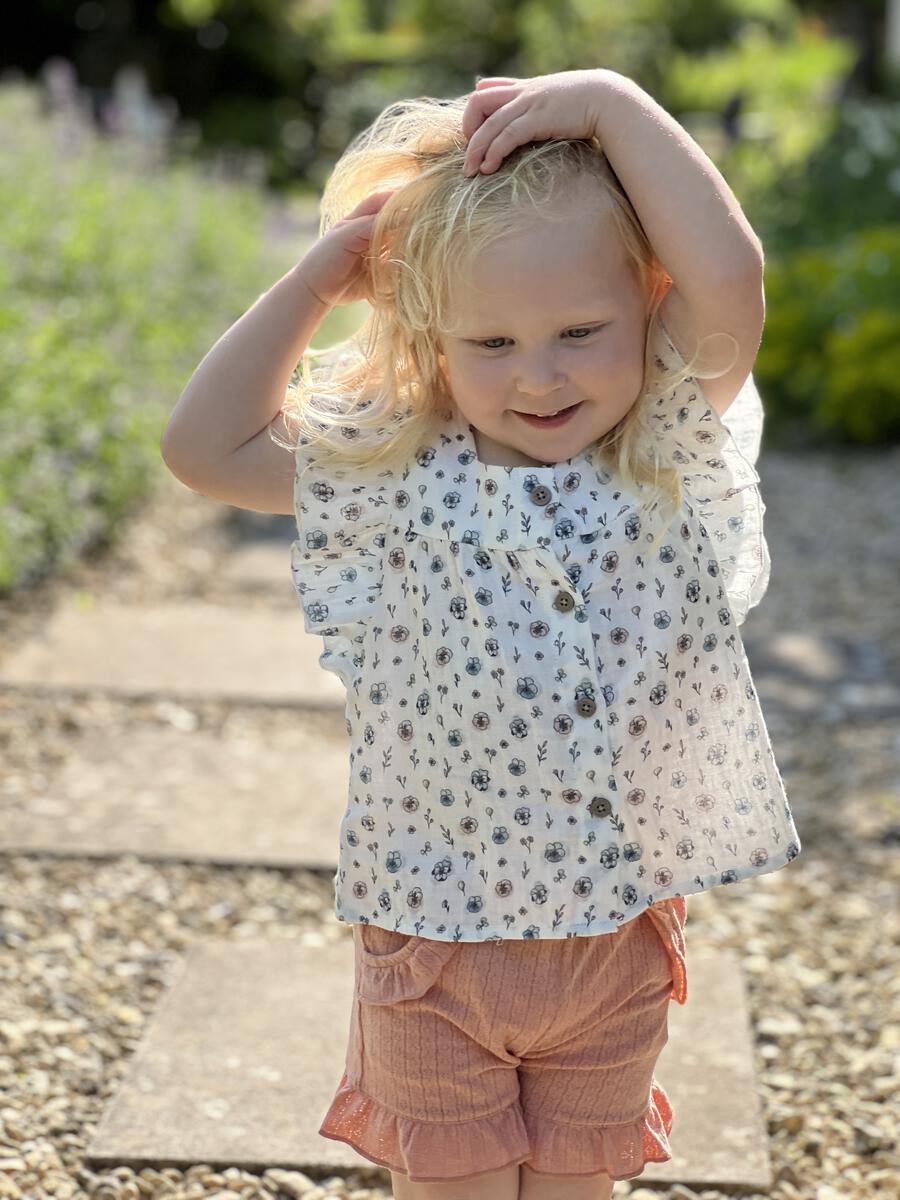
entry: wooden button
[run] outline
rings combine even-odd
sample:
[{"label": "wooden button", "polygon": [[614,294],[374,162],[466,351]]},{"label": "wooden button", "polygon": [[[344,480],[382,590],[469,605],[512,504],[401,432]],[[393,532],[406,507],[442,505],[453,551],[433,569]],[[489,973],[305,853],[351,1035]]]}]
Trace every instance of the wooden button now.
[{"label": "wooden button", "polygon": [[613,810],[610,802],[606,797],[600,796],[594,796],[588,807],[591,816],[598,818],[609,816]]},{"label": "wooden button", "polygon": [[553,602],[553,606],[557,611],[564,612],[570,612],[575,606],[575,601],[569,593],[561,590],[556,596]]},{"label": "wooden button", "polygon": [[532,489],[530,494],[532,502],[540,506],[546,506],[552,497],[551,489],[544,485],[538,485]]},{"label": "wooden button", "polygon": [[588,696],[580,696],[576,703],[576,711],[581,715],[585,717],[593,716],[595,714],[597,707],[596,701],[592,698]]}]

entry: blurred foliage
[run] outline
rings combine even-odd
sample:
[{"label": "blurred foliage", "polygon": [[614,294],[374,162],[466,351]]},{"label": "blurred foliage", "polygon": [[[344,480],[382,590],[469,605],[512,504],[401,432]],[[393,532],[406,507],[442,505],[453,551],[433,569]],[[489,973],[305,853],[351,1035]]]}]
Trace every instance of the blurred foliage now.
[{"label": "blurred foliage", "polygon": [[[767,319],[763,347],[753,372],[770,417],[799,444],[823,439],[822,434],[837,434],[841,440],[865,444],[900,441],[900,227],[895,223],[847,234],[834,244],[798,250],[768,262],[766,270]],[[777,404],[768,400],[777,394]]]},{"label": "blurred foliage", "polygon": [[772,436],[803,445],[815,440],[877,445],[900,442],[900,189],[900,103],[846,100],[839,107],[825,107],[825,133],[805,159],[788,165],[759,197],[756,227],[765,232],[767,320],[754,374],[764,392]]},{"label": "blurred foliage", "polygon": [[[450,0],[289,0],[160,0],[152,36],[124,13],[92,30],[89,39],[74,39],[70,55],[88,86],[102,89],[121,61],[142,64],[156,93],[175,94],[184,116],[198,122],[204,145],[265,148],[269,159],[270,183],[280,188],[302,178],[320,189],[333,161],[356,132],[392,100],[405,95],[461,95],[473,88],[476,75],[507,74],[522,76],[600,64],[633,77],[656,96],[663,97],[673,63],[699,61],[755,31],[774,42],[777,57],[755,65],[775,69],[784,84],[797,72],[799,81],[789,94],[804,93],[806,72],[817,73],[810,43],[790,53],[798,12],[793,0],[613,0],[601,5],[589,0]],[[731,95],[726,57],[717,76],[709,78],[705,96]],[[63,0],[39,0],[38,9],[56,11]]]},{"label": "blurred foliage", "polygon": [[[264,236],[265,199],[256,186],[218,174],[216,148],[253,151],[269,186],[315,199],[342,149],[389,102],[406,95],[459,96],[473,89],[476,75],[529,75],[600,65],[633,77],[683,123],[726,177],[766,248],[767,323],[754,372],[765,400],[767,442],[900,442],[900,237],[896,219],[900,180],[900,102],[858,91],[863,44],[877,40],[880,0],[848,7],[840,0],[509,0],[200,0],[158,0],[151,21],[130,8],[88,30],[73,23],[65,0],[37,0],[45,42],[51,29],[96,102],[121,62],[141,63],[153,93],[176,96],[182,119],[164,165],[142,167],[121,137],[70,147],[52,121],[39,120],[35,93],[19,85],[0,87],[0,197],[6,218],[7,252],[0,260],[0,347],[7,365],[7,386],[0,404],[0,594],[112,537],[117,522],[151,490],[160,471],[159,438],[172,406],[200,359],[231,322],[291,264]],[[336,309],[312,341],[318,347],[348,335],[366,315],[364,304]],[[866,32],[857,42],[821,18],[825,12]],[[96,18],[101,6],[79,6],[76,19]]]},{"label": "blurred foliage", "polygon": [[896,223],[900,206],[900,102],[871,99],[863,100],[848,99],[837,105],[823,106],[820,138],[802,159],[785,163],[754,196],[756,219],[766,231],[769,251],[780,254],[811,245],[828,246],[841,236],[868,226]]},{"label": "blurred foliage", "polygon": [[[480,0],[397,0],[377,5],[382,17],[378,27],[365,15],[372,6],[361,0],[337,0],[330,8],[330,24],[319,26],[314,54],[331,88],[318,131],[318,156],[308,163],[310,177],[320,188],[332,163],[356,131],[372,120],[387,102],[403,95],[461,95],[473,89],[476,75],[507,75],[522,77],[594,65],[603,66],[633,77],[651,93],[662,98],[673,60],[683,62],[754,30],[762,35],[787,37],[797,18],[790,0],[624,0],[598,5],[591,0],[500,0],[486,8]],[[727,87],[727,66],[719,79],[723,107],[735,90]],[[846,58],[835,46],[832,56]]]},{"label": "blurred foliage", "polygon": [[718,129],[726,134],[721,117],[731,101],[738,101],[738,119],[732,140],[715,147],[721,166],[737,177],[743,201],[764,194],[785,168],[801,164],[820,141],[830,121],[836,92],[853,61],[853,48],[846,42],[828,35],[815,24],[799,22],[788,30],[771,31],[756,25],[745,26],[729,44],[692,57],[675,51],[657,98],[668,109],[677,114],[703,113],[719,116]]},{"label": "blurred foliage", "polygon": [[262,200],[256,188],[218,182],[181,167],[164,172],[143,169],[119,146],[87,143],[74,150],[39,113],[36,88],[8,84],[0,89],[0,207],[4,213],[4,253],[0,260],[0,353],[6,373],[0,407],[0,594],[74,560],[77,555],[109,539],[119,519],[148,494],[162,470],[158,441],[175,401],[203,353],[245,307],[248,294],[257,295],[272,283],[270,262],[260,262]]}]

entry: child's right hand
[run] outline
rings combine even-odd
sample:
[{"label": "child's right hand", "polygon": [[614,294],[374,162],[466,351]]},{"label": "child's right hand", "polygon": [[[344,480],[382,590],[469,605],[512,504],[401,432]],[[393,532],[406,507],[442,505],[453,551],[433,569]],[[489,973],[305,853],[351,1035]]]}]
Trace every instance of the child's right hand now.
[{"label": "child's right hand", "polygon": [[396,189],[371,193],[313,245],[298,265],[299,272],[309,288],[320,301],[330,307],[354,302],[367,296],[366,279],[367,268],[363,258],[369,250],[374,222],[383,205]]}]

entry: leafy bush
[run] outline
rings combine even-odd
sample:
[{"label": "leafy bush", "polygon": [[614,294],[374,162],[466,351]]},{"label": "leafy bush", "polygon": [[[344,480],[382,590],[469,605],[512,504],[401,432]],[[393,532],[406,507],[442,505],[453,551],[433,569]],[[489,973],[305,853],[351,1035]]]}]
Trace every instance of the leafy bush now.
[{"label": "leafy bush", "polygon": [[800,441],[837,439],[862,444],[900,441],[900,227],[889,224],[849,234],[834,245],[801,249],[766,262],[767,321],[753,376],[766,395],[768,418],[774,435]]},{"label": "leafy bush", "polygon": [[[659,90],[659,100],[682,120],[722,171],[767,245],[788,201],[795,210],[794,193],[803,187],[808,160],[826,141],[838,117],[835,103],[843,80],[852,67],[856,51],[850,41],[833,36],[814,22],[792,18],[778,33],[755,22],[746,24],[735,38],[702,54],[672,53]],[[731,108],[733,137],[727,136],[722,117]]]},{"label": "leafy bush", "polygon": [[860,228],[895,223],[900,202],[900,101],[869,98],[865,100],[847,99],[830,109],[824,135],[806,157],[774,173],[754,214],[765,231],[766,246],[775,253],[804,246],[824,246]]},{"label": "leafy bush", "polygon": [[55,124],[40,116],[37,89],[12,82],[0,88],[0,206],[4,214],[5,252],[0,259],[0,349],[5,375],[0,405],[0,595],[27,585],[51,569],[65,568],[87,549],[110,540],[118,520],[147,496],[164,469],[158,443],[168,416],[195,366],[218,336],[276,276],[261,247],[262,199],[257,190],[240,182],[213,181],[196,169],[142,164],[131,146],[99,143],[90,131]]}]

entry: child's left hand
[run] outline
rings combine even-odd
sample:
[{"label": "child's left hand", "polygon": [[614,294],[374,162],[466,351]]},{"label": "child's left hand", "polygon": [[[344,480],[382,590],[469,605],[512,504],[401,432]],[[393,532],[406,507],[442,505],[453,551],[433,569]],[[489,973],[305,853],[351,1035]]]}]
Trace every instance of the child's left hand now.
[{"label": "child's left hand", "polygon": [[510,77],[487,77],[477,82],[475,91],[470,95],[463,117],[463,132],[468,141],[463,174],[473,177],[480,169],[485,175],[497,169],[505,156],[518,145],[553,138],[577,138],[591,136],[595,131],[602,92],[613,80],[625,80],[615,72],[603,68],[564,71],[523,80]]}]

